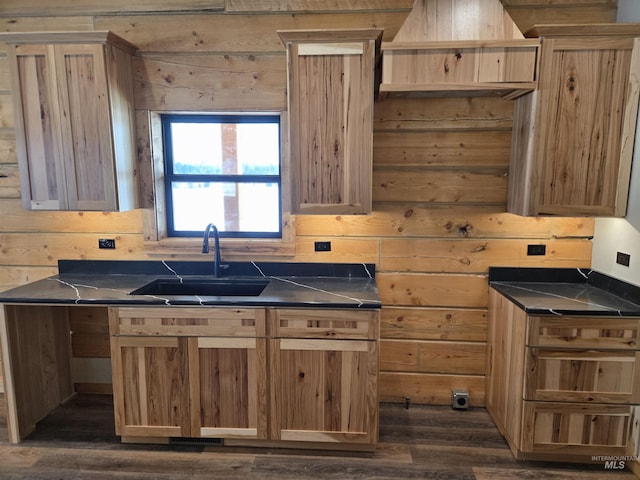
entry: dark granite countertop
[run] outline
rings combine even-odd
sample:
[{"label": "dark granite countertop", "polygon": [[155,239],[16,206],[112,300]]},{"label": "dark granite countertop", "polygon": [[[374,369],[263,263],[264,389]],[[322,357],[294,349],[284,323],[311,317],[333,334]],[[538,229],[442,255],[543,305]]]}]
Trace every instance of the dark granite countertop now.
[{"label": "dark granite countertop", "polygon": [[525,268],[491,267],[489,273],[490,286],[505,296],[529,314],[549,315],[612,316],[640,316],[640,287],[616,279],[590,269],[538,268]]},{"label": "dark granite countertop", "polygon": [[380,308],[381,304],[375,280],[375,264],[326,264],[304,263],[237,262],[225,263],[220,276],[226,279],[264,279],[270,281],[259,296],[139,295],[130,295],[133,291],[156,279],[212,279],[212,262],[160,261],[97,261],[59,260],[57,275],[0,293],[0,303],[44,304],[153,305],[206,305],[328,307],[343,308]]}]

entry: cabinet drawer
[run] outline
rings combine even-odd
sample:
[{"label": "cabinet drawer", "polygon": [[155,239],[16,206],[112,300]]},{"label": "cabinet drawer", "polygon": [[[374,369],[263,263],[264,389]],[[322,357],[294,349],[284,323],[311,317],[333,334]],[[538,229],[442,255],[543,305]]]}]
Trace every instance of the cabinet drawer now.
[{"label": "cabinet drawer", "polygon": [[266,337],[266,325],[265,312],[263,308],[195,307],[115,307],[110,309],[109,318],[111,335],[194,336]]},{"label": "cabinet drawer", "polygon": [[640,412],[640,406],[591,404],[580,404],[545,402],[524,402],[522,437],[522,451],[527,453],[546,454],[581,455],[633,455],[633,429]]},{"label": "cabinet drawer", "polygon": [[598,351],[564,350],[537,348],[527,348],[526,357],[526,378],[524,395],[526,400],[563,401],[594,403],[639,403],[638,386],[640,382],[638,368],[640,364],[638,360],[640,353],[632,351]]},{"label": "cabinet drawer", "polygon": [[328,338],[343,339],[377,339],[379,330],[379,310],[343,310],[321,309],[274,309],[269,312],[271,336],[275,338],[313,338],[324,339]]},{"label": "cabinet drawer", "polygon": [[532,317],[528,319],[527,345],[539,347],[557,347],[582,349],[586,348],[603,349],[638,350],[640,343],[639,335],[640,325],[640,319],[603,318],[583,317]]}]

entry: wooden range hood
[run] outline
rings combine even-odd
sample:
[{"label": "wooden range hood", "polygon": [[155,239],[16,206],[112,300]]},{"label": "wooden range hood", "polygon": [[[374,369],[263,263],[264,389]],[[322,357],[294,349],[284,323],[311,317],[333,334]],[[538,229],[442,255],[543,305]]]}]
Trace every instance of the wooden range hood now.
[{"label": "wooden range hood", "polygon": [[415,97],[432,96],[499,96],[509,99],[514,99],[535,89],[537,85],[537,65],[540,40],[536,38],[526,39],[498,0],[416,0],[412,10],[392,42],[382,42],[383,67],[380,99],[390,95]]}]

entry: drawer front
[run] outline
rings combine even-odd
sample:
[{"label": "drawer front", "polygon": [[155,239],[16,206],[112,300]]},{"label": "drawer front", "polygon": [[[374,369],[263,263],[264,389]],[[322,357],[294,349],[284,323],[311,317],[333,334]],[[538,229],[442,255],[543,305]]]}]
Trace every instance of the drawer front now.
[{"label": "drawer front", "polygon": [[192,336],[266,337],[266,321],[264,308],[202,307],[112,307],[109,312],[110,330],[111,335]]},{"label": "drawer front", "polygon": [[638,386],[640,384],[638,359],[640,352],[628,351],[596,351],[564,350],[537,348],[527,348],[526,357],[526,378],[524,395],[526,400],[559,401],[594,403],[639,403]]},{"label": "drawer front", "polygon": [[522,433],[522,451],[527,453],[546,454],[587,455],[635,455],[632,438],[634,434],[633,429],[640,412],[640,406],[611,405],[595,404],[591,405],[547,402],[525,402]]},{"label": "drawer front", "polygon": [[583,317],[528,317],[527,345],[538,347],[553,347],[582,349],[587,348],[599,349],[640,350],[640,319],[603,318]]},{"label": "drawer front", "polygon": [[366,339],[373,340],[378,339],[380,310],[357,310],[353,309],[347,310],[319,309],[274,309],[269,311],[270,325],[270,335],[275,338],[313,338],[324,339],[328,338],[343,339]]}]

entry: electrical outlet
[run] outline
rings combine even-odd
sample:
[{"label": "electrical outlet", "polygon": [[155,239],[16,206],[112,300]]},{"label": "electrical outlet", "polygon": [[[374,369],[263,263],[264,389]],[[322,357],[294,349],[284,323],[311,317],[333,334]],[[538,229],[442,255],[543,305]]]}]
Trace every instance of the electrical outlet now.
[{"label": "electrical outlet", "polygon": [[115,249],[115,239],[99,239],[98,244],[98,248],[101,249]]},{"label": "electrical outlet", "polygon": [[542,244],[530,244],[527,248],[527,255],[530,256],[544,256],[546,253],[546,245]]},{"label": "electrical outlet", "polygon": [[314,248],[316,252],[326,252],[331,251],[331,242],[329,241],[319,242],[321,241],[316,241],[314,244]]},{"label": "electrical outlet", "polygon": [[616,263],[625,266],[629,267],[630,263],[630,254],[623,253],[621,252],[617,252],[616,261]]}]

